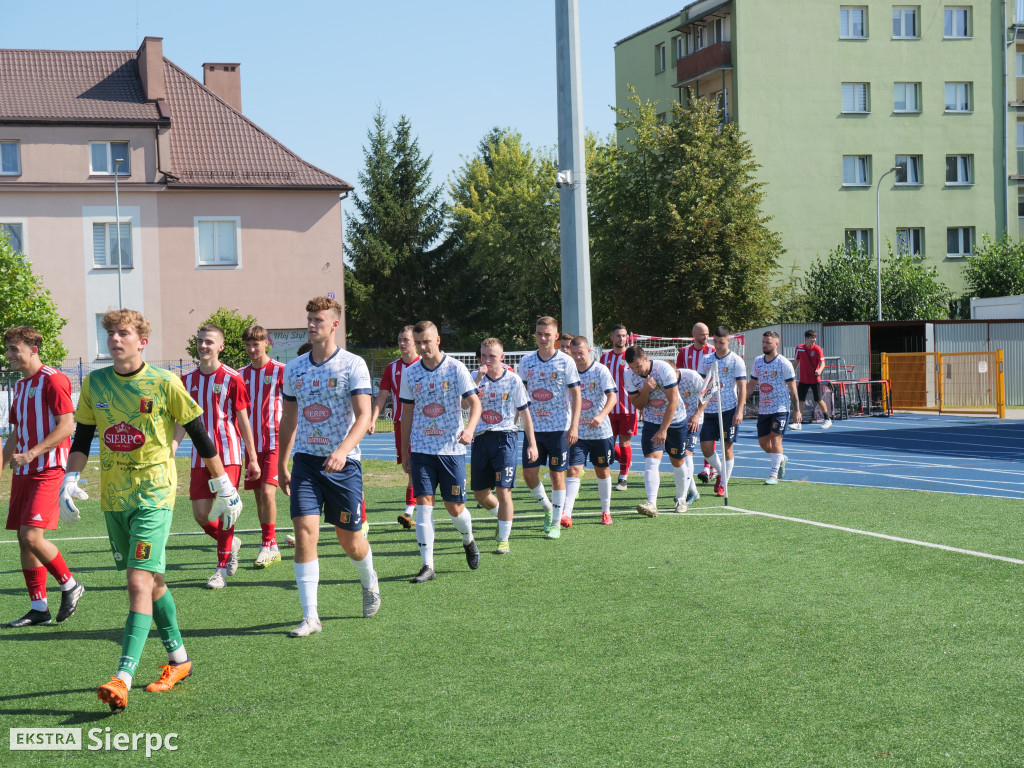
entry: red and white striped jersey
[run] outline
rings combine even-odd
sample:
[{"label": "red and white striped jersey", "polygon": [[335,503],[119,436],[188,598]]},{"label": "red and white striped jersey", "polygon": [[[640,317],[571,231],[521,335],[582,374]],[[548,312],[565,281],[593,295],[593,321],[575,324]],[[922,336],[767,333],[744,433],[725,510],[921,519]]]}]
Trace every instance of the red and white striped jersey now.
[{"label": "red and white striped jersey", "polygon": [[239,372],[245,382],[248,396],[251,406],[249,414],[257,452],[275,451],[278,447],[278,434],[281,415],[283,379],[285,364],[271,359],[263,368],[254,368],[252,364],[244,366]]},{"label": "red and white striped jersey", "polygon": [[710,344],[705,343],[702,347],[696,347],[692,344],[683,347],[677,355],[676,364],[676,369],[684,369],[697,370],[699,362],[703,356],[714,352],[714,347]]},{"label": "red and white striped jersey", "polygon": [[[242,465],[243,447],[237,424],[237,411],[250,406],[246,384],[237,371],[222,364],[213,374],[203,374],[198,368],[181,377],[185,388],[202,409],[203,424],[214,443],[220,458],[225,465]],[[194,446],[192,452],[192,467],[200,467],[202,463]]]},{"label": "red and white striped jersey", "polygon": [[419,361],[421,357],[417,356],[412,362],[407,364],[400,358],[388,364],[380,383],[380,390],[391,392],[393,415],[393,421],[398,422],[402,417],[403,405],[398,397],[400,390],[403,371],[409,366]]},{"label": "red and white striped jersey", "polygon": [[[9,420],[16,431],[16,454],[24,453],[40,443],[56,426],[56,417],[62,414],[73,413],[75,409],[71,396],[71,386],[68,377],[61,372],[48,366],[43,366],[33,376],[20,379],[15,383]],[[55,448],[39,456],[27,465],[17,467],[13,472],[17,475],[35,474],[45,470],[65,467],[70,447],[70,437]]]},{"label": "red and white striped jersey", "polygon": [[612,349],[602,354],[600,361],[610,372],[618,390],[618,401],[610,414],[615,415],[632,415],[636,413],[636,408],[628,398],[625,380],[624,376],[630,371],[624,358],[624,354],[618,354]]}]

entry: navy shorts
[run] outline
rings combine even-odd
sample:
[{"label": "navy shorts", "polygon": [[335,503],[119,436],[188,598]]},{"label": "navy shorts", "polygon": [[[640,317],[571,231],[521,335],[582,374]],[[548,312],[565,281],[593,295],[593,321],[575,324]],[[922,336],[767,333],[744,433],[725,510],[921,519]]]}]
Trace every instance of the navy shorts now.
[{"label": "navy shorts", "polygon": [[323,470],[324,457],[301,453],[293,455],[293,464],[290,485],[290,517],[295,517],[323,514],[325,521],[345,530],[358,531],[362,528],[362,498],[363,494],[361,466],[360,462],[349,458],[341,472],[328,473]]},{"label": "navy shorts", "polygon": [[566,431],[559,432],[548,431],[546,432],[535,432],[538,455],[537,461],[529,462],[526,455],[527,447],[525,440],[523,445],[522,458],[523,468],[534,468],[547,463],[551,471],[565,471],[568,465],[568,457],[569,447]]},{"label": "navy shorts", "polygon": [[[705,413],[703,425],[700,434],[700,442],[713,442],[723,438],[719,429],[718,413]],[[722,423],[725,433],[724,441],[727,443],[735,443],[736,439],[736,427],[732,424],[736,410],[733,408],[726,411],[722,412]]]},{"label": "navy shorts", "polygon": [[410,471],[415,496],[434,495],[436,487],[440,487],[442,499],[446,502],[464,503],[466,499],[465,455],[435,455],[410,452]]},{"label": "navy shorts", "polygon": [[757,435],[759,438],[764,437],[772,433],[784,435],[790,418],[789,411],[785,411],[773,414],[760,415],[757,421]]},{"label": "navy shorts", "polygon": [[684,453],[695,454],[699,452],[700,436],[700,430],[696,432],[686,432],[684,444]]},{"label": "navy shorts", "polygon": [[609,467],[613,458],[615,441],[614,436],[603,439],[580,439],[569,447],[569,466],[584,466],[588,457],[593,467]]},{"label": "navy shorts", "polygon": [[475,436],[472,447],[471,464],[471,491],[489,490],[497,487],[514,488],[517,463],[517,431],[485,431]]},{"label": "navy shorts", "polygon": [[655,447],[652,441],[654,436],[660,427],[660,424],[644,422],[641,443],[644,456],[660,451],[667,451],[670,457],[677,458],[682,458],[686,439],[687,421],[678,425],[669,427],[667,431],[665,445],[660,447]]}]

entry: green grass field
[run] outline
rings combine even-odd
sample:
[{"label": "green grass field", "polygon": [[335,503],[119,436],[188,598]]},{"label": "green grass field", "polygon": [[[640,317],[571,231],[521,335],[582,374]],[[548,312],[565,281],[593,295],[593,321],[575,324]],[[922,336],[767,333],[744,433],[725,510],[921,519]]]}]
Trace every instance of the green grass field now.
[{"label": "green grass field", "polygon": [[[171,537],[167,575],[196,675],[165,695],[144,692],[166,657],[153,631],[125,714],[110,716],[94,692],[115,670],[128,602],[122,574],[113,569],[97,503],[84,502],[82,524],[51,535],[101,538],[59,542],[70,566],[88,587],[77,614],[64,625],[0,631],[0,731],[15,727],[76,727],[121,733],[178,733],[177,751],[154,753],[153,765],[509,766],[1018,766],[1024,762],[1020,634],[1022,565],[750,514],[722,514],[721,500],[706,495],[688,515],[647,519],[630,512],[642,490],[614,494],[615,525],[601,527],[593,477],[584,480],[575,526],[555,542],[543,538],[538,510],[523,487],[515,492],[520,512],[508,558],[492,555],[495,523],[475,509],[475,531],[484,555],[478,572],[468,571],[457,533],[437,510],[436,582],[413,586],[407,582],[420,566],[414,534],[393,524],[404,498],[392,463],[366,462],[372,543],[384,601],[378,617],[363,621],[357,576],[329,531],[322,532],[320,606],[324,634],[300,640],[286,637],[301,617],[288,549],[284,561],[263,572],[249,568],[260,536],[245,533],[241,569],[221,592],[202,589],[216,559],[212,539],[198,534]],[[784,483],[775,488],[737,479],[729,499],[737,507],[1016,558],[1024,555],[1019,501]],[[0,619],[17,618],[28,608],[15,543],[0,543]],[[145,755],[86,752],[11,752],[3,765],[128,764]],[[178,501],[174,531],[195,531],[187,498]],[[257,527],[249,495],[240,528]]]}]

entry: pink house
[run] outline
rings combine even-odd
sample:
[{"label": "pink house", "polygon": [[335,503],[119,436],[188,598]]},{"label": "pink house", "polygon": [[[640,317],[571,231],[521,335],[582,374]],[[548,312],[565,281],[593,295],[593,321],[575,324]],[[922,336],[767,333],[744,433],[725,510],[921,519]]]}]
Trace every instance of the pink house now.
[{"label": "pink house", "polygon": [[[122,256],[120,280],[124,306],[141,310],[154,324],[148,360],[176,359],[185,355],[185,345],[200,321],[220,305],[255,315],[266,328],[284,331],[303,327],[307,298],[331,293],[344,301],[341,201],[354,187],[305,161],[242,115],[239,64],[203,64],[203,84],[162,56],[162,38],[146,37],[138,51],[76,51],[0,50],[0,225],[26,253],[69,322],[63,338],[72,355],[92,361],[105,355],[105,337],[96,320],[118,304],[118,256]],[[119,195],[120,233],[115,220],[115,172]]]}]

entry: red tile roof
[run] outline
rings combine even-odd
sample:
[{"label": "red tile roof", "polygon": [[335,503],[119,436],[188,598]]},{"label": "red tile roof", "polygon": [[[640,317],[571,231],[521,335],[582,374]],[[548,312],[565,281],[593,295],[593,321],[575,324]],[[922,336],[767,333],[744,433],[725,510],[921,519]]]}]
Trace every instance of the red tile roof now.
[{"label": "red tile roof", "polygon": [[165,106],[145,100],[134,51],[57,51],[0,49],[0,123],[166,123],[166,114],[170,112],[169,133],[171,152],[168,185],[174,187],[299,188],[350,191],[353,185],[306,162],[165,57],[164,68],[167,97]]}]

